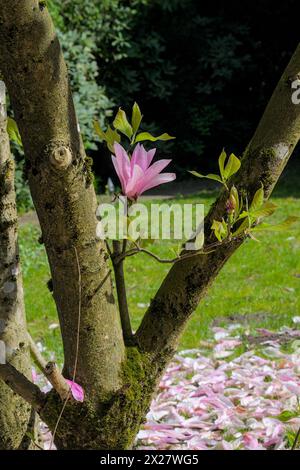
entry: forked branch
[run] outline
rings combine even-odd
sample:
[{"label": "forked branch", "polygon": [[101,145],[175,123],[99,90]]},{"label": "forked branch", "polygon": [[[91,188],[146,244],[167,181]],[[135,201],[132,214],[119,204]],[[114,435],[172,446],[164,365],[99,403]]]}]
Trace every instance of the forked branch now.
[{"label": "forked branch", "polygon": [[26,377],[11,365],[9,364],[0,364],[0,377],[13,391],[19,395],[26,401],[31,405],[38,411],[43,407],[45,400],[45,394],[34,384]]}]

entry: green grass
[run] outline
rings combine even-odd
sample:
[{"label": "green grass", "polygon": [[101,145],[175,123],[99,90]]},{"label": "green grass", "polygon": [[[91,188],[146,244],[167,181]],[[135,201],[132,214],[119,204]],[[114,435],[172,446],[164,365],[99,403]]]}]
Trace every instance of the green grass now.
[{"label": "green grass", "polygon": [[[249,326],[276,329],[283,325],[291,326],[293,317],[300,314],[300,223],[289,233],[272,232],[259,235],[260,243],[249,240],[233,255],[220,274],[206,298],[197,309],[187,327],[180,344],[180,348],[196,348],[201,340],[209,336],[214,319],[218,318],[228,323],[228,317],[236,314],[249,316]],[[49,271],[43,246],[38,244],[39,230],[32,225],[26,224],[20,228],[21,259],[23,264],[26,308],[29,328],[35,340],[43,342],[49,351],[55,351],[58,359],[62,359],[62,350],[59,329],[50,330],[48,325],[58,322],[54,302],[46,284],[50,277]],[[143,253],[126,260],[126,270],[130,310],[134,328],[136,329],[145,311],[146,307],[155,294],[170,266],[160,264]],[[272,199],[279,207],[270,222],[281,221],[289,215],[299,215],[300,203],[299,194],[295,193],[293,197],[288,197],[283,183]],[[217,194],[204,192],[188,198],[178,197],[175,202],[203,202],[207,210]],[[148,248],[161,257],[172,257],[172,243],[156,242]],[[251,321],[251,314],[263,314],[255,315]]]}]

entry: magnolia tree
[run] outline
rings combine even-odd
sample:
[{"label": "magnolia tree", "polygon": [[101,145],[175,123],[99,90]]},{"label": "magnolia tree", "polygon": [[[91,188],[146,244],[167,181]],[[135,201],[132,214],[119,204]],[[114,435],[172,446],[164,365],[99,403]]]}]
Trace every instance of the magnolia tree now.
[{"label": "magnolia tree", "polygon": [[[221,153],[219,160],[220,175],[206,175],[221,183],[223,188],[204,221],[204,241],[197,231],[174,259],[162,260],[142,246],[139,238],[103,240],[96,215],[97,205],[89,162],[85,154],[74,109],[66,66],[45,2],[34,0],[0,0],[0,70],[8,92],[24,148],[29,185],[39,219],[52,277],[54,299],[56,303],[64,349],[64,364],[62,372],[54,362],[46,364],[26,330],[21,276],[18,257],[15,200],[13,181],[13,164],[10,156],[2,85],[0,132],[0,338],[5,349],[5,358],[0,361],[0,448],[28,448],[35,439],[35,422],[37,416],[47,424],[59,449],[130,449],[149,407],[159,379],[177,347],[180,336],[189,318],[226,262],[245,239],[260,229],[271,228],[260,221],[274,211],[274,206],[267,201],[300,136],[300,108],[293,98],[300,71],[300,46],[296,51],[278,84],[253,137],[241,159]],[[169,160],[154,161],[155,149],[146,150],[140,142],[170,139],[166,133],[158,137],[139,131],[142,116],[136,104],[130,122],[123,111],[119,111],[113,123],[104,133],[96,122],[95,127],[101,139],[106,141],[113,154],[113,163],[120,181],[121,193],[118,198],[128,197],[128,207],[124,214],[130,223],[131,211],[140,195],[150,188],[175,179],[174,173],[162,173]],[[144,316],[137,331],[133,333],[131,328],[123,266],[127,256],[139,255],[141,251],[160,262],[170,262],[170,269]],[[46,394],[31,380],[29,351],[53,387]],[[10,134],[18,139],[17,128],[11,120],[9,127]],[[115,301],[111,265],[114,271],[118,305]],[[289,219],[276,229],[285,229],[293,220]],[[129,141],[121,143],[121,135]]]}]

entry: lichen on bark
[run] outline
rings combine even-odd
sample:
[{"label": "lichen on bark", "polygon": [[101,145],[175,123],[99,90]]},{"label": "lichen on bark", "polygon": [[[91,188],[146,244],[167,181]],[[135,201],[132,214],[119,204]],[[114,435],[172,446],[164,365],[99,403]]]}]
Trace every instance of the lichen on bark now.
[{"label": "lichen on bark", "polygon": [[[0,82],[0,106],[1,110],[0,117],[0,340],[4,346],[1,350],[2,354],[5,350],[5,358],[1,357],[0,366],[3,360],[8,361],[23,373],[29,377],[31,373],[30,360],[26,329],[25,313],[17,237],[17,220],[16,201],[14,185],[14,162],[10,150],[9,140],[6,127],[7,122],[5,108],[5,88],[3,82]],[[27,436],[28,431],[33,433],[35,418],[30,406],[20,397],[14,393],[4,382],[0,380],[0,449],[15,449],[28,447],[31,443]]]}]

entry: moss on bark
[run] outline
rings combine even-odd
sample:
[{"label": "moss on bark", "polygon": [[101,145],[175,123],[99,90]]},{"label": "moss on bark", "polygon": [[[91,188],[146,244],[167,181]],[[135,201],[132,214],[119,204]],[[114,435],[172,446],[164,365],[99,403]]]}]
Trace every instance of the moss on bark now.
[{"label": "moss on bark", "polygon": [[[147,354],[143,354],[137,348],[131,347],[126,349],[126,358],[123,363],[120,376],[121,387],[115,392],[108,393],[101,398],[101,403],[97,405],[87,399],[83,404],[72,401],[68,402],[58,426],[55,438],[55,442],[59,449],[99,449],[103,450],[118,449],[130,449],[148,410],[159,378],[163,369],[157,363],[153,364]],[[50,429],[54,430],[62,407],[62,403],[56,392],[52,391],[48,394],[46,403],[41,412],[42,419],[49,425]],[[76,431],[80,422],[80,434]]]}]

